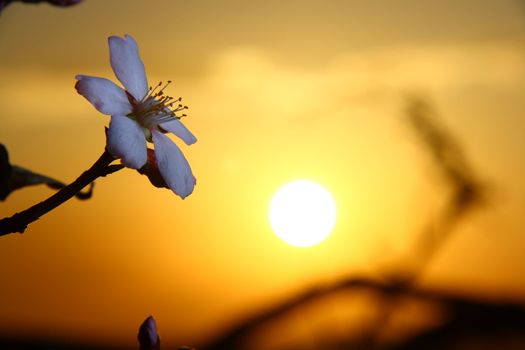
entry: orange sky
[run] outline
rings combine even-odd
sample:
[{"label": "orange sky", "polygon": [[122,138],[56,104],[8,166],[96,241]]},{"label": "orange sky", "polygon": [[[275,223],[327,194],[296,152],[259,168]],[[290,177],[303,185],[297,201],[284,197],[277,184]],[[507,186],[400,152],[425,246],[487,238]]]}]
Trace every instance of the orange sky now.
[{"label": "orange sky", "polygon": [[[440,199],[430,165],[401,118],[406,95],[420,92],[431,99],[446,125],[460,138],[476,170],[493,185],[493,206],[463,223],[447,247],[436,258],[423,282],[430,285],[454,285],[461,289],[499,291],[514,295],[525,294],[523,249],[525,220],[525,164],[523,134],[525,127],[525,6],[517,1],[398,1],[394,7],[390,1],[361,2],[353,1],[157,1],[154,8],[141,1],[88,1],[67,10],[44,6],[12,5],[0,16],[0,141],[8,147],[12,162],[70,182],[97,159],[105,144],[104,129],[108,121],[73,90],[75,73],[113,78],[108,59],[107,36],[129,34],[136,38],[151,83],[171,78],[170,95],[183,96],[191,115],[184,121],[200,140],[191,147],[181,146],[199,182],[194,193],[183,201],[166,190],[155,189],[140,175],[128,169],[98,181],[93,199],[86,202],[72,200],[29,227],[26,234],[0,237],[0,330],[7,333],[52,335],[64,339],[99,339],[133,345],[138,324],[149,314],[156,316],[164,344],[198,343],[217,328],[249,311],[305,287],[355,272],[377,274],[385,265],[405,255],[418,229],[439,209]],[[287,246],[272,233],[266,216],[271,195],[283,184],[298,177],[318,181],[333,193],[338,207],[338,220],[333,234],[321,245],[306,249]],[[46,187],[16,191],[0,208],[2,216],[10,215],[52,194]]]}]

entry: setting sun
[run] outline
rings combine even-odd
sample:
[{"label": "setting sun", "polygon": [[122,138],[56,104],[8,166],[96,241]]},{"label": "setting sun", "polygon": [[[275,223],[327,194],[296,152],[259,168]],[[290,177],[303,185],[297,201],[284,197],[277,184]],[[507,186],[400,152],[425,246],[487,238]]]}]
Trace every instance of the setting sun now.
[{"label": "setting sun", "polygon": [[283,240],[291,245],[301,247],[309,247],[321,242],[330,234],[335,224],[336,216],[336,207],[335,202],[331,194],[324,188],[315,182],[304,180],[296,180],[281,187],[275,194],[272,199],[270,204],[269,217],[271,225],[275,233]]}]

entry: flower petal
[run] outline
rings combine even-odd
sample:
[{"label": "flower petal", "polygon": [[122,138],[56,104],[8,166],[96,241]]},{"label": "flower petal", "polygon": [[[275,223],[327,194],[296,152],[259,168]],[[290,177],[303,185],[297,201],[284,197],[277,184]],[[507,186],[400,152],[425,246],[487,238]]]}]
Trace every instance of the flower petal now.
[{"label": "flower petal", "polygon": [[174,119],[167,122],[159,123],[162,128],[174,134],[184,141],[187,145],[191,145],[197,141],[197,138],[188,130],[184,124],[177,119]]},{"label": "flower petal", "polygon": [[147,162],[147,150],[145,137],[141,127],[136,122],[125,116],[117,115],[111,117],[111,120],[107,134],[107,150],[116,158],[120,158],[123,164],[128,167],[135,169],[141,168]]},{"label": "flower petal", "polygon": [[124,90],[108,79],[81,75],[76,76],[77,81],[75,87],[78,93],[83,96],[99,111],[104,114],[111,115],[126,115],[132,111],[132,107]]},{"label": "flower petal", "polygon": [[183,199],[192,193],[196,182],[188,162],[176,144],[171,141],[167,136],[156,130],[152,130],[153,142],[155,146],[155,154],[160,172],[163,178],[172,191]]},{"label": "flower petal", "polygon": [[126,34],[124,39],[117,36],[112,36],[108,39],[110,51],[110,62],[113,70],[118,79],[124,86],[129,93],[139,102],[148,92],[148,85],[144,66],[138,52],[138,47],[134,39]]}]

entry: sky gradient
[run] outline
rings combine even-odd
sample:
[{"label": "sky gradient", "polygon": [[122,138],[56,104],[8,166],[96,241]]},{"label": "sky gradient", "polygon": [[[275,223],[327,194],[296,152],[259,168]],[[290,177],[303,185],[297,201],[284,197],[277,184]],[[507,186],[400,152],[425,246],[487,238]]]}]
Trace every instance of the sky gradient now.
[{"label": "sky gradient", "polygon": [[[197,344],[233,320],[302,288],[354,273],[375,275],[408,254],[415,234],[440,207],[443,197],[430,163],[403,119],[407,96],[422,96],[433,104],[443,124],[460,140],[474,168],[489,185],[491,204],[461,224],[452,240],[436,258],[420,283],[475,294],[525,295],[523,247],[525,243],[525,141],[525,3],[516,0],[490,1],[385,1],[157,1],[153,7],[141,1],[86,1],[69,9],[18,4],[10,5],[0,16],[0,141],[9,149],[11,162],[68,182],[90,166],[104,150],[107,119],[74,90],[75,74],[95,75],[115,80],[109,64],[107,36],[130,34],[137,40],[150,84],[171,79],[170,96],[182,96],[190,108],[185,123],[200,140],[190,147],[180,145],[198,179],[194,194],[183,201],[167,190],[153,188],[146,178],[128,168],[97,182],[93,199],[83,202],[73,199],[30,226],[25,234],[0,237],[0,329],[10,334],[55,336],[61,339],[94,339],[133,346],[137,327],[147,315],[154,314],[166,345]],[[268,220],[268,206],[273,193],[284,183],[297,179],[315,180],[331,191],[337,203],[338,217],[334,233],[320,245],[305,249],[288,246],[272,233]],[[11,215],[51,195],[51,189],[35,187],[15,192],[0,207],[1,217]]]}]

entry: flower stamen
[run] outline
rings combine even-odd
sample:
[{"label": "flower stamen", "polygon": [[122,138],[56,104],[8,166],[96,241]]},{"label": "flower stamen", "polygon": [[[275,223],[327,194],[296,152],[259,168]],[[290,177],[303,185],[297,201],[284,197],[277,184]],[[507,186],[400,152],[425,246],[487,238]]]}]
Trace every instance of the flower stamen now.
[{"label": "flower stamen", "polygon": [[164,91],[168,85],[170,85],[172,81],[168,80],[164,85],[162,81],[153,87],[149,87],[149,91],[148,94],[134,105],[134,111],[128,116],[130,117],[138,122],[144,129],[153,129],[158,128],[158,125],[162,123],[168,122],[174,119],[180,119],[187,116],[186,114],[178,115],[176,114],[188,108],[188,106],[181,104],[182,96],[175,99],[171,96],[164,94]]}]

